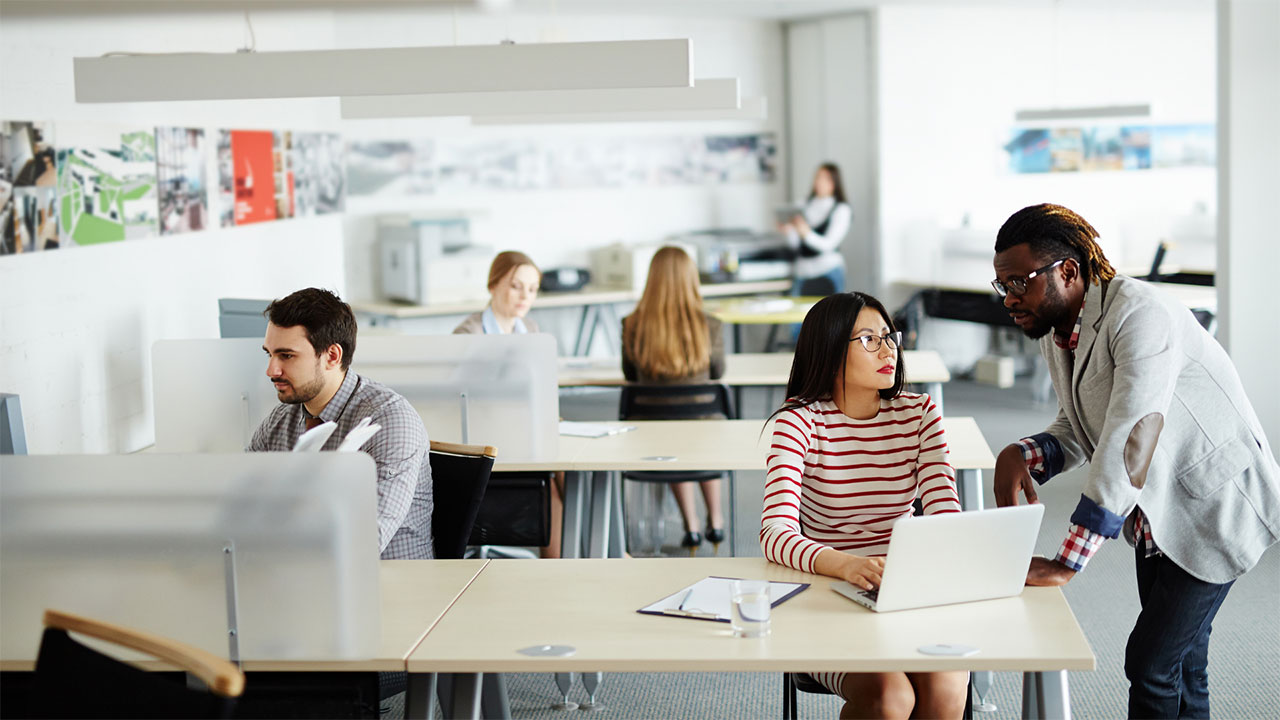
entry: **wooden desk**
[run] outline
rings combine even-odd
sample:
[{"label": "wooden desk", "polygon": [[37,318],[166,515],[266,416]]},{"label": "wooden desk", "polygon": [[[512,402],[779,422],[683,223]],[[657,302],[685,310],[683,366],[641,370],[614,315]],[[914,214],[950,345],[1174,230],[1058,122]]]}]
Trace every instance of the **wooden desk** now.
[{"label": "wooden desk", "polygon": [[[614,421],[599,424],[609,426],[635,426],[635,430],[595,439],[560,436],[559,456],[547,460],[504,462],[500,453],[493,471],[567,471],[565,493],[565,515],[562,530],[562,551],[567,558],[580,557],[584,525],[589,539],[588,557],[620,557],[625,549],[620,480],[616,473],[627,471],[764,471],[771,432],[761,420],[692,420],[688,421]],[[943,420],[962,507],[967,510],[982,509],[982,470],[995,468],[995,458],[974,418],[944,416]],[[737,532],[734,511],[734,485],[729,483],[730,532]],[[591,506],[586,508],[587,483],[586,474],[590,474]]]},{"label": "wooden desk", "polygon": [[823,298],[811,296],[774,296],[764,297],[743,298],[707,303],[706,310],[722,322],[733,326],[733,351],[737,353],[743,350],[742,325],[770,325],[774,326],[766,343],[766,352],[773,349],[777,326],[802,323],[809,310]]},{"label": "wooden desk", "polygon": [[[716,381],[734,388],[753,387],[786,386],[794,357],[792,353],[731,353],[726,356],[725,374]],[[591,358],[561,357],[559,361],[558,383],[560,387],[619,387],[628,384],[621,371],[620,358]],[[924,389],[942,408],[942,384],[950,381],[951,377],[940,355],[932,350],[906,350],[901,354],[907,370],[907,383],[925,385]],[[741,395],[736,397],[738,409],[742,408]]]},{"label": "wooden desk", "polygon": [[[378,653],[375,657],[356,659],[260,660],[244,659],[243,668],[245,672],[348,672],[403,671],[409,655],[490,561],[486,560],[385,560],[380,562],[381,633]],[[148,670],[176,670],[172,665],[146,656],[117,648],[107,650],[112,656],[129,660]],[[4,658],[0,663],[0,671],[33,671],[37,648],[32,648],[29,656]],[[183,612],[184,608],[166,607],[163,598],[153,598],[158,613]]]},{"label": "wooden desk", "polygon": [[[573,354],[584,355],[589,353],[591,340],[598,326],[603,325],[607,337],[614,338],[620,336],[620,326],[612,308],[615,303],[636,302],[644,289],[589,285],[577,291],[541,293],[534,301],[532,309],[583,307]],[[454,315],[464,315],[483,310],[488,304],[487,299],[453,303],[422,305],[388,302],[368,302],[352,303],[353,312],[366,318],[371,326],[395,329],[405,320]],[[787,291],[792,285],[791,280],[770,280],[772,281],[720,283],[706,284],[701,287],[702,297],[717,297]]]},{"label": "wooden desk", "polygon": [[[431,672],[701,672],[888,671],[1001,670],[1040,676],[1040,690],[1067,710],[1065,670],[1093,670],[1095,658],[1059,588],[1027,588],[1020,597],[883,614],[866,610],[828,589],[831,579],[787,569],[760,559],[681,559],[595,560],[490,563],[409,658],[410,698],[426,690]],[[732,637],[728,624],[639,614],[635,610],[708,575],[806,582],[813,585],[772,611],[772,635],[761,640]],[[939,642],[971,644],[982,651],[964,659],[919,654],[920,646]],[[542,644],[572,645],[577,651],[569,657],[527,657],[517,649]],[[454,706],[455,715],[466,716],[472,708]],[[465,700],[469,693],[459,691],[454,697]]]}]

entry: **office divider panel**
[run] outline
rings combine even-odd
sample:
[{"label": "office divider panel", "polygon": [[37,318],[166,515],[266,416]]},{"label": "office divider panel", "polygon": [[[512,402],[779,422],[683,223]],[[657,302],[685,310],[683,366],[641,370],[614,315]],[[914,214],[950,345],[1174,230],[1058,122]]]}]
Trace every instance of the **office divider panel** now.
[{"label": "office divider panel", "polygon": [[[225,657],[230,654],[229,629],[233,609],[241,659],[342,659],[367,657],[377,653],[380,627],[375,465],[364,453],[238,453],[232,454],[2,456],[0,464],[0,658],[32,657],[40,639],[42,610],[51,607],[169,636]],[[236,602],[232,608],[228,569],[233,565]]]},{"label": "office divider panel", "polygon": [[[538,460],[555,458],[558,446],[558,395],[555,338],[548,334],[518,335],[374,336],[358,338],[352,369],[405,395],[422,417],[431,440],[480,443],[497,447],[503,460]],[[152,349],[157,450],[164,452],[207,452],[245,449],[259,424],[277,404],[276,393],[265,375],[267,360],[259,339],[159,340]]]},{"label": "office divider panel", "polygon": [[0,393],[0,454],[22,455],[27,453],[27,446],[19,399],[17,394]]}]

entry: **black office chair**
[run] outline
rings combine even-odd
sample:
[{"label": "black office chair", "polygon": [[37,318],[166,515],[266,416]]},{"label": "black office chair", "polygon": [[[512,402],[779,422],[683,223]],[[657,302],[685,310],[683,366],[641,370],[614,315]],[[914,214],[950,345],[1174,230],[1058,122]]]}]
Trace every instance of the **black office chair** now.
[{"label": "black office chair", "polygon": [[538,558],[537,554],[525,549],[529,547],[542,547],[549,544],[551,535],[551,512],[552,472],[493,472],[489,479],[489,485],[475,521],[468,544],[472,546],[467,555],[485,558]]},{"label": "black office chair", "polygon": [[1165,242],[1160,242],[1157,247],[1150,270],[1146,278],[1149,282],[1159,282],[1162,277],[1160,271],[1161,266],[1168,250],[1168,246]]},{"label": "black office chair", "polygon": [[458,559],[463,557],[488,486],[497,450],[490,446],[466,445],[431,441],[429,459],[431,465],[434,507],[432,513],[433,540],[436,559]]},{"label": "black office chair", "polygon": [[[245,676],[233,663],[200,649],[150,633],[54,610],[45,610],[44,631],[34,673],[30,705],[23,714],[33,717],[86,718],[228,718],[245,686]],[[68,636],[69,631],[107,641],[158,658],[199,679],[208,690],[189,689],[183,678],[170,673],[144,671],[84,645]]]},{"label": "black office chair", "polygon": [[[699,384],[629,384],[622,387],[619,415],[621,420],[670,420],[729,419],[735,417],[731,396],[727,386],[719,383]],[[651,520],[656,528],[661,528],[661,510],[666,484],[685,482],[700,482],[722,478],[726,474],[718,471],[634,471],[622,473],[623,480],[654,483],[655,515]],[[736,526],[734,519],[734,473],[728,472],[729,487],[728,500],[729,512],[728,529],[731,533]],[[661,532],[655,532],[655,550],[661,547]],[[691,555],[696,554],[696,546],[690,549]],[[733,545],[730,541],[730,554],[733,555]]]}]

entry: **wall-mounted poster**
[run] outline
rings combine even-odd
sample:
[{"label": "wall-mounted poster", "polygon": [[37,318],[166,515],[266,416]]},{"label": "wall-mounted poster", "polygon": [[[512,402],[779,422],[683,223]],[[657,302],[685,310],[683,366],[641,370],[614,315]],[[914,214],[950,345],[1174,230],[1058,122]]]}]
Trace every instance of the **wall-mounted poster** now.
[{"label": "wall-mounted poster", "polygon": [[722,183],[753,182],[773,182],[776,176],[776,135],[772,133],[725,136],[709,136],[705,138],[704,175],[701,182]]},{"label": "wall-mounted poster", "polygon": [[1050,134],[1051,172],[1074,172],[1080,170],[1083,158],[1083,142],[1080,128],[1054,128]]},{"label": "wall-mounted poster", "polygon": [[1003,147],[1008,155],[1009,169],[1016,173],[1042,173],[1049,172],[1052,166],[1049,131],[1043,128],[1015,129],[1011,138]]},{"label": "wall-mounted poster", "polygon": [[60,248],[56,208],[56,151],[53,141],[53,128],[51,123],[0,121],[0,255]]},{"label": "wall-mounted poster", "polygon": [[1120,129],[1120,136],[1122,148],[1123,166],[1125,170],[1149,169],[1151,165],[1151,128],[1147,126],[1127,126]]},{"label": "wall-mounted poster", "polygon": [[275,131],[273,137],[272,163],[275,193],[276,219],[281,219],[293,217],[295,210],[294,206],[295,178],[292,165],[293,157],[292,149],[295,135],[292,131]]},{"label": "wall-mounted poster", "polygon": [[352,141],[346,147],[346,180],[350,195],[404,195],[429,194],[435,191],[434,142],[429,139],[411,139],[407,140],[371,141]]},{"label": "wall-mounted poster", "polygon": [[1186,167],[1214,167],[1216,163],[1216,129],[1213,124],[1206,125],[1183,125],[1155,126],[1152,141],[1153,166],[1159,168]]},{"label": "wall-mounted poster", "polygon": [[59,131],[62,142],[57,152],[58,201],[60,234],[63,242],[87,245],[153,236],[158,232],[157,213],[155,136],[152,129],[124,129],[103,125],[59,125]]},{"label": "wall-mounted poster", "polygon": [[346,182],[343,159],[343,145],[341,135],[330,133],[294,133],[290,165],[292,169],[294,215],[300,217],[340,212],[344,210]]},{"label": "wall-mounted poster", "polygon": [[218,170],[218,199],[219,227],[234,227],[235,200],[234,185],[234,166],[231,149],[231,132],[227,130],[218,130],[216,153],[216,159]]},{"label": "wall-mounted poster", "polygon": [[233,221],[236,226],[258,222],[276,220],[277,214],[273,153],[274,137],[271,131],[232,130],[229,134],[233,169],[234,209]]},{"label": "wall-mounted poster", "polygon": [[1080,129],[1082,144],[1082,158],[1081,169],[1085,171],[1124,170],[1124,149],[1120,126],[1110,125],[1097,125]]},{"label": "wall-mounted poster", "polygon": [[168,127],[156,128],[157,183],[159,188],[159,211],[160,231],[162,235],[203,230],[208,226],[208,191],[206,179],[205,135],[202,129]]}]

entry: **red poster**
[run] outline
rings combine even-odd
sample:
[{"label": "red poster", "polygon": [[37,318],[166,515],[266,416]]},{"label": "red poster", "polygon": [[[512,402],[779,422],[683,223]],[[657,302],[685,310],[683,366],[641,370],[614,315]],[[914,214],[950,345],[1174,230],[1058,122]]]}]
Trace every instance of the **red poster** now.
[{"label": "red poster", "polygon": [[238,225],[277,219],[273,171],[273,133],[269,131],[231,131],[231,147],[234,166],[235,202],[234,223]]}]

